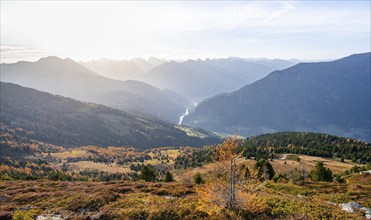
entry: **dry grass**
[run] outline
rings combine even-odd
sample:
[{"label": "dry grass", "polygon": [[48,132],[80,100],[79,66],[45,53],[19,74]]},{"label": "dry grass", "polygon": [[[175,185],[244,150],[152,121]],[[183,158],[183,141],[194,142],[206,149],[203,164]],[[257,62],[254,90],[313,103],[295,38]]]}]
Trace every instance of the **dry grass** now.
[{"label": "dry grass", "polygon": [[[276,159],[270,162],[272,165],[276,173],[288,172],[291,170],[296,168],[300,170],[303,169],[307,172],[311,172],[309,171],[314,167],[316,163],[320,161],[324,162],[325,166],[331,169],[334,174],[338,174],[350,169],[351,168],[357,164],[348,161],[346,162],[341,162],[334,159],[303,155],[300,155],[299,158],[300,158],[300,162],[291,160],[284,160]],[[251,160],[248,161],[249,169],[251,166],[252,168],[255,163],[255,161]]]},{"label": "dry grass", "polygon": [[73,149],[75,150],[67,150],[63,152],[57,153],[51,153],[51,157],[52,156],[58,159],[65,160],[68,158],[77,158],[91,155],[91,154],[84,150],[77,150]]},{"label": "dry grass", "polygon": [[213,163],[209,163],[202,165],[204,166],[194,168],[190,168],[183,170],[174,170],[174,178],[176,181],[183,182],[189,182],[187,183],[193,182],[193,178],[195,175],[195,174],[199,172],[201,174],[206,178],[208,177],[210,173],[214,172],[221,169],[223,165],[221,163],[215,162]]},{"label": "dry grass", "polygon": [[114,164],[112,164],[108,165],[103,163],[98,163],[90,161],[78,161],[80,162],[69,163],[69,169],[72,170],[96,170],[108,172],[113,173],[119,172],[123,173],[127,173],[131,172],[130,168],[121,166]]},{"label": "dry grass", "polygon": [[148,165],[148,164],[153,165],[160,164],[161,162],[161,160],[153,159],[149,160],[145,160],[143,164]]},{"label": "dry grass", "polygon": [[169,150],[161,151],[161,153],[169,156],[173,158],[175,158],[180,155],[180,154],[179,150],[175,149],[167,149]]},{"label": "dry grass", "polygon": [[[308,173],[313,168],[318,161],[323,161],[326,167],[330,168],[334,174],[342,173],[347,170],[356,165],[356,164],[349,161],[343,162],[328,158],[324,158],[312,156],[300,155],[300,162],[291,160],[283,160],[277,159],[270,161],[276,173],[288,172],[296,168],[300,170],[303,169]],[[207,177],[209,173],[219,169],[222,165],[216,162],[206,164],[200,167],[190,168],[183,170],[174,171],[176,180],[179,181],[189,182],[193,180],[194,175],[198,172],[202,174]],[[249,160],[242,159],[238,161],[238,164],[243,164],[247,165],[250,170],[252,170],[256,162],[255,160],[247,159]]]},{"label": "dry grass", "polygon": [[62,214],[62,218],[71,219],[90,219],[89,216],[99,214],[104,219],[128,219],[135,212],[145,211],[146,213],[154,215],[162,210],[175,210],[177,211],[187,209],[187,214],[192,214],[192,209],[188,206],[197,201],[192,185],[173,183],[166,184],[162,183],[128,182],[95,183],[87,182],[63,182],[41,181],[0,181],[0,206],[1,214],[5,216],[14,213],[19,209],[28,210],[38,210],[38,214],[57,213]]},{"label": "dry grass", "polygon": [[[176,157],[180,155],[181,154],[178,149],[164,149],[166,150],[162,150],[153,152],[149,152],[148,155],[152,157],[153,159],[144,161],[144,164],[148,165],[149,164],[154,165],[159,164],[163,162],[170,165],[174,164]],[[163,156],[167,156],[169,157],[169,161],[167,163],[167,160],[158,160],[157,158],[161,157],[160,154]]]}]

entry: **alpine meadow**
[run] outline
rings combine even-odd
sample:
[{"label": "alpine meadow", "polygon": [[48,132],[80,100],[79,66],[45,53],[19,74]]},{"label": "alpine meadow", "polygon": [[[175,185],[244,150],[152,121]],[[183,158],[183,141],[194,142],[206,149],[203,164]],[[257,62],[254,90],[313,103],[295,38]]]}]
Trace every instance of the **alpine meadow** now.
[{"label": "alpine meadow", "polygon": [[326,219],[371,219],[371,2],[366,0],[300,1],[120,1],[20,1],[0,0],[0,219],[11,220],[115,220],[232,220],[253,219],[262,220],[285,219],[321,220]]}]

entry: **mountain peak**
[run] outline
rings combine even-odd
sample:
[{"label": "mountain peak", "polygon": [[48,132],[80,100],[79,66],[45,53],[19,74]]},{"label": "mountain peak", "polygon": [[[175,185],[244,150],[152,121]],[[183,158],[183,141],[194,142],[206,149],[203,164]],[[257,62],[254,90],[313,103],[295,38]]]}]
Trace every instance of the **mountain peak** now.
[{"label": "mountain peak", "polygon": [[64,60],[64,59],[61,58],[57,56],[46,56],[48,57],[43,57],[41,58],[37,61],[35,62],[58,62],[56,61],[60,62]]}]

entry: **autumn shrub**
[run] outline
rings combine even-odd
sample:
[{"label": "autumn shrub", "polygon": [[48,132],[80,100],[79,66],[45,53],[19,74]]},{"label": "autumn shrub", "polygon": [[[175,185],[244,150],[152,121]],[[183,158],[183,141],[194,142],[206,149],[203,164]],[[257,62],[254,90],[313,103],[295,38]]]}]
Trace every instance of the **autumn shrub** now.
[{"label": "autumn shrub", "polygon": [[35,219],[36,216],[39,212],[39,210],[36,210],[33,209],[29,210],[18,210],[14,212],[13,217],[12,215],[13,220],[31,220]]},{"label": "autumn shrub", "polygon": [[341,183],[345,183],[345,180],[341,175],[337,174],[333,176],[335,177],[334,178],[336,182]]},{"label": "autumn shrub", "polygon": [[273,177],[272,179],[275,183],[284,181],[285,182],[288,180],[287,175],[286,173],[276,173]]},{"label": "autumn shrub", "polygon": [[133,188],[128,186],[121,186],[123,187],[118,187],[113,189],[113,191],[119,193],[123,194],[128,193],[133,191]]},{"label": "autumn shrub", "polygon": [[321,203],[317,201],[294,199],[270,198],[272,199],[267,200],[267,204],[271,207],[271,213],[272,217],[282,219],[344,219],[353,219],[355,220],[364,218],[358,213],[348,213],[344,212],[337,206]]},{"label": "autumn shrub", "polygon": [[5,174],[0,176],[0,180],[6,180],[10,181],[15,180],[7,174]]},{"label": "autumn shrub", "polygon": [[135,209],[131,211],[127,214],[129,220],[146,220],[148,218],[149,214],[147,210],[143,209]]},{"label": "autumn shrub", "polygon": [[151,214],[148,219],[151,220],[177,220],[181,219],[181,218],[177,212],[175,210],[171,209],[164,209],[151,213]]},{"label": "autumn shrub", "polygon": [[309,195],[313,193],[313,191],[303,186],[299,186],[289,183],[283,184],[285,183],[275,183],[269,182],[264,186],[275,191],[279,191],[287,193],[293,195],[305,195],[305,196]]}]

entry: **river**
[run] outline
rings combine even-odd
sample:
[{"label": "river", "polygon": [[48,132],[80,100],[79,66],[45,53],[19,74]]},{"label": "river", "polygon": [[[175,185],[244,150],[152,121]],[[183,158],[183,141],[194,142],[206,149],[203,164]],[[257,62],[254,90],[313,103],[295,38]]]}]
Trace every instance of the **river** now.
[{"label": "river", "polygon": [[179,121],[178,124],[181,125],[183,120],[183,118],[189,114],[189,108],[186,108],[186,110],[184,114],[179,117]]}]

